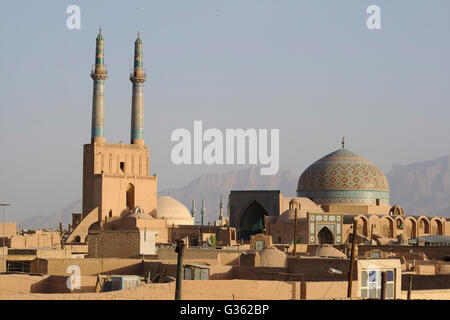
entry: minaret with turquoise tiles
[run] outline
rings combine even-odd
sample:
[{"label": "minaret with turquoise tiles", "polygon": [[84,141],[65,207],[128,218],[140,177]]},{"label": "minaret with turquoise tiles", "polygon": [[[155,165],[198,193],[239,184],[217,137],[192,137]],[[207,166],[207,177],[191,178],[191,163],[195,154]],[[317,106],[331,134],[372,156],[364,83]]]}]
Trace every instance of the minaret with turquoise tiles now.
[{"label": "minaret with turquoise tiles", "polygon": [[132,102],[131,125],[131,144],[142,145],[144,144],[144,98],[143,87],[146,80],[146,72],[143,67],[142,42],[138,32],[138,36],[135,42],[134,63],[134,67],[130,75],[130,80],[133,84],[132,95]]},{"label": "minaret with turquoise tiles", "polygon": [[105,108],[104,85],[105,81],[108,76],[108,72],[104,63],[104,39],[100,28],[96,41],[96,51],[95,64],[91,71],[91,77],[93,80],[93,91],[92,114],[91,143],[101,142],[105,142],[104,130],[105,122]]}]

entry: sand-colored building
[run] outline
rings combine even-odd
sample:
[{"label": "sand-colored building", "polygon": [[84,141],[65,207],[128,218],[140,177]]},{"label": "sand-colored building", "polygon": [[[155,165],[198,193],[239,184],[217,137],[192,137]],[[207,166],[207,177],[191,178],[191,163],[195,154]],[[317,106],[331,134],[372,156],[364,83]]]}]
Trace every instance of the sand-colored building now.
[{"label": "sand-colored building", "polygon": [[238,239],[249,239],[250,235],[263,232],[272,235],[274,243],[289,243],[294,241],[295,215],[297,211],[297,242],[309,244],[343,244],[348,243],[355,219],[357,223],[356,233],[358,242],[382,244],[395,243],[407,243],[408,239],[429,235],[444,236],[450,235],[450,218],[424,215],[409,215],[401,206],[389,204],[389,186],[388,181],[382,170],[366,159],[344,148],[344,144],[341,148],[321,158],[309,166],[300,176],[297,189],[297,197],[284,197],[279,190],[232,190],[229,197],[231,202],[230,225],[238,229]]},{"label": "sand-colored building", "polygon": [[143,66],[142,40],[139,35],[135,42],[134,66],[129,78],[132,83],[131,124],[130,144],[107,142],[104,134],[105,92],[105,84],[108,74],[104,61],[104,38],[100,31],[97,38],[95,65],[92,70],[91,76],[94,82],[92,112],[91,143],[83,146],[83,181],[82,214],[74,213],[70,229],[71,233],[65,243],[88,243],[88,257],[117,257],[128,258],[155,254],[156,249],[155,245],[171,243],[178,239],[187,239],[190,245],[201,245],[207,237],[219,230],[220,243],[230,244],[237,238],[234,229],[223,228],[227,221],[222,214],[223,201],[221,204],[221,216],[215,226],[195,226],[193,217],[183,204],[169,196],[157,196],[157,175],[150,175],[150,158],[149,147],[144,144],[144,95],[143,86],[146,80],[146,72]]}]

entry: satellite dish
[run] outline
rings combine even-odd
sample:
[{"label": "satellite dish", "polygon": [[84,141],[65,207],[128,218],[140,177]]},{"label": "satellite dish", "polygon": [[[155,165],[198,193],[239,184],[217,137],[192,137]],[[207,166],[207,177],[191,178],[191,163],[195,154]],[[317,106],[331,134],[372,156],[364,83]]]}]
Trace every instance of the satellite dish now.
[{"label": "satellite dish", "polygon": [[343,272],[339,270],[329,267],[328,272],[331,274],[343,274]]}]

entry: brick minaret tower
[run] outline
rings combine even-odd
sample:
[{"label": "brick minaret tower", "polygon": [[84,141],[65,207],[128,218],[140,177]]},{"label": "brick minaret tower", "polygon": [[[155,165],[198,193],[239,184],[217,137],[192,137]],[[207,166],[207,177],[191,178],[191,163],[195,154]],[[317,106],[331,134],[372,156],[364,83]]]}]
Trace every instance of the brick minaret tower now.
[{"label": "brick minaret tower", "polygon": [[220,203],[220,207],[219,220],[223,220],[223,197],[221,194]]},{"label": "brick minaret tower", "polygon": [[134,63],[134,68],[130,75],[130,80],[133,84],[132,95],[132,103],[131,126],[131,144],[140,145],[144,145],[144,98],[143,87],[146,80],[146,72],[143,67],[142,52],[142,42],[138,32],[138,37],[135,42]]},{"label": "brick minaret tower", "polygon": [[101,142],[105,142],[104,132],[105,118],[105,108],[104,85],[105,81],[108,76],[108,73],[104,64],[104,41],[100,28],[96,41],[96,51],[95,64],[92,69],[91,73],[91,77],[93,80],[93,91],[92,114],[91,143]]}]

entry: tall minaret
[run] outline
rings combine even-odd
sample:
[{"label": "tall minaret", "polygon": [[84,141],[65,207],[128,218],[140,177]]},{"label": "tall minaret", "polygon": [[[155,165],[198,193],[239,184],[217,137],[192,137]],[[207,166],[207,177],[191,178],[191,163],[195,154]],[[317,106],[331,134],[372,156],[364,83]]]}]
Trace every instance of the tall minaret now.
[{"label": "tall minaret", "polygon": [[223,220],[223,197],[221,194],[220,203],[220,207],[219,220]]},{"label": "tall minaret", "polygon": [[201,216],[201,224],[203,227],[204,223],[204,217],[206,213],[205,201],[203,199],[202,201]]},{"label": "tall minaret", "polygon": [[91,143],[100,142],[105,142],[104,132],[105,120],[105,108],[104,87],[104,83],[108,75],[108,73],[104,64],[104,41],[100,28],[96,41],[96,51],[95,66],[93,66],[91,73],[91,77],[93,80],[93,91],[92,114],[91,139]]},{"label": "tall minaret", "polygon": [[195,204],[195,200],[192,201],[191,216],[194,217],[195,217],[195,213],[196,209]]},{"label": "tall minaret", "polygon": [[134,68],[130,75],[130,81],[133,83],[132,98],[131,131],[131,144],[142,145],[144,144],[144,100],[143,87],[146,80],[146,73],[144,68],[143,70],[142,49],[142,42],[138,32],[138,37],[135,42],[134,64]]}]

